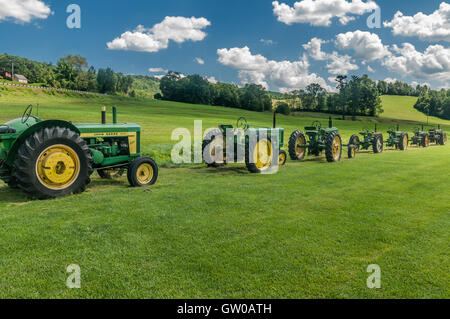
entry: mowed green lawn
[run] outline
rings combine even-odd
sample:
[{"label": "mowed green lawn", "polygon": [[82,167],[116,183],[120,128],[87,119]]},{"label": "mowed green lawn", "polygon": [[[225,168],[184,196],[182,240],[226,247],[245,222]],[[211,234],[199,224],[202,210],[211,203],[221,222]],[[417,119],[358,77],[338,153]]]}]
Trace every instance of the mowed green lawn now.
[{"label": "mowed green lawn", "polygon": [[[328,165],[324,159],[311,158],[303,163],[290,161],[275,175],[250,175],[243,165],[235,164],[217,170],[198,165],[161,169],[158,184],[146,189],[130,189],[125,178],[112,182],[95,178],[84,194],[47,201],[29,201],[23,193],[0,185],[0,297],[7,298],[342,298],[450,298],[449,256],[450,194],[449,174],[450,150],[448,146],[424,149],[410,148],[407,152],[387,151],[382,154],[360,153],[356,159]],[[77,122],[98,121],[100,106],[116,104],[119,108],[119,120],[141,123],[144,130],[144,154],[155,156],[159,163],[168,168],[172,129],[179,127],[193,128],[193,120],[204,120],[204,129],[222,123],[232,123],[243,114],[255,125],[270,126],[273,116],[232,109],[154,101],[143,101],[102,97],[84,99],[73,97],[53,97],[29,91],[0,91],[0,123],[21,115],[27,103],[41,103],[40,115],[45,118],[60,118]],[[66,289],[66,267],[71,264],[81,265],[82,289]],[[382,267],[381,289],[367,289],[367,266],[374,263]],[[286,128],[286,139],[294,129],[302,127],[315,119],[279,116],[279,125]],[[335,121],[345,139],[372,123]],[[393,123],[383,123],[378,126],[384,131]],[[411,130],[415,123],[401,125]]]}]

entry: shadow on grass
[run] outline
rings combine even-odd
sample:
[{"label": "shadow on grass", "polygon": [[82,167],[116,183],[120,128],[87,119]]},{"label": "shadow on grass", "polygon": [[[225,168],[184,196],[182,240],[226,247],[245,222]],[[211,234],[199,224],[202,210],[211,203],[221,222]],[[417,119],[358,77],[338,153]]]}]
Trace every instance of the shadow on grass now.
[{"label": "shadow on grass", "polygon": [[7,186],[2,186],[4,187],[0,187],[0,203],[11,204],[27,203],[32,201],[22,190],[18,189],[14,189]]}]

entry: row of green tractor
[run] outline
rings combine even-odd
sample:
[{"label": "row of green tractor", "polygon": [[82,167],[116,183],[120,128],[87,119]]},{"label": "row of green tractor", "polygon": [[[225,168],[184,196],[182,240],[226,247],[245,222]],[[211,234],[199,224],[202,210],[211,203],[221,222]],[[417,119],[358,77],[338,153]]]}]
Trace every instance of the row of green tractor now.
[{"label": "row of green tractor", "polygon": [[[91,175],[95,170],[101,178],[107,179],[120,178],[126,171],[129,184],[134,187],[148,186],[156,183],[158,176],[158,166],[154,160],[141,154],[141,127],[137,124],[117,123],[117,109],[112,107],[112,123],[106,124],[106,108],[101,109],[101,124],[76,124],[61,120],[44,120],[37,116],[33,116],[33,106],[29,105],[21,117],[0,126],[0,177],[8,186],[24,190],[31,198],[46,199],[84,192],[91,179]],[[334,127],[330,116],[328,127],[323,127],[319,121],[313,122],[311,126],[305,127],[304,132],[297,130],[291,134],[288,144],[289,152],[284,151],[284,129],[276,127],[276,113],[274,113],[273,128],[261,128],[251,127],[245,118],[239,118],[235,126],[228,124],[222,125],[206,134],[202,145],[203,157],[208,166],[218,167],[231,163],[244,163],[251,173],[266,173],[285,164],[288,156],[293,160],[302,161],[306,155],[320,156],[324,153],[328,162],[338,162],[342,159],[343,147],[348,147],[348,158],[354,158],[359,150],[372,148],[375,153],[382,153],[384,145],[405,151],[409,143],[427,148],[430,143],[445,145],[447,141],[446,132],[438,128],[426,132],[421,128],[416,128],[410,140],[406,132],[401,132],[398,126],[388,131],[389,136],[385,143],[381,132],[365,130],[358,135],[353,135],[348,144],[343,144],[338,128]]]}]

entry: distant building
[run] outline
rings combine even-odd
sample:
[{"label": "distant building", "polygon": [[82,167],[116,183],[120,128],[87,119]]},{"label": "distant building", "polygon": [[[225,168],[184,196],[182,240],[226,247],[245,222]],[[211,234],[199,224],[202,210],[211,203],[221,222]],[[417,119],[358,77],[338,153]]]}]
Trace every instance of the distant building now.
[{"label": "distant building", "polygon": [[29,83],[28,82],[27,78],[25,76],[18,74],[14,74],[14,81],[25,84]]}]

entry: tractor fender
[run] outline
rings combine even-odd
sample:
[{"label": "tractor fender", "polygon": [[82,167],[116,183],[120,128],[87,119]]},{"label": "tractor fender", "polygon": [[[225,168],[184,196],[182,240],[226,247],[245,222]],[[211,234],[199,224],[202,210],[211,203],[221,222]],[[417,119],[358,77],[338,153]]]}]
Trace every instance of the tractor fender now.
[{"label": "tractor fender", "polygon": [[47,121],[42,121],[35,124],[24,131],[16,140],[12,146],[8,154],[6,161],[5,161],[9,166],[13,166],[14,161],[17,153],[20,147],[26,140],[30,136],[36,132],[40,130],[45,128],[56,127],[67,128],[79,134],[81,134],[79,130],[76,126],[69,122],[61,120],[45,120]]}]

